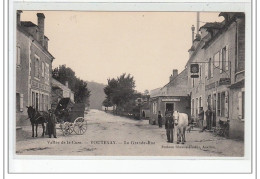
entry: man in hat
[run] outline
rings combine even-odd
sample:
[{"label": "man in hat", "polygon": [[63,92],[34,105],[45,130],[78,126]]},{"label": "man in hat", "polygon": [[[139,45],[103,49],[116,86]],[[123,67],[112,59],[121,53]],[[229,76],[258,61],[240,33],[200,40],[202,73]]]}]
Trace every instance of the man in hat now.
[{"label": "man in hat", "polygon": [[167,138],[167,142],[173,143],[173,139],[174,141],[173,137],[174,133],[173,134],[174,125],[173,116],[173,112],[167,109],[165,113],[165,126]]},{"label": "man in hat", "polygon": [[51,138],[51,136],[52,134],[54,138],[58,138],[56,136],[56,126],[57,120],[54,113],[52,109],[47,110],[49,111],[48,123],[47,124],[49,138]]}]

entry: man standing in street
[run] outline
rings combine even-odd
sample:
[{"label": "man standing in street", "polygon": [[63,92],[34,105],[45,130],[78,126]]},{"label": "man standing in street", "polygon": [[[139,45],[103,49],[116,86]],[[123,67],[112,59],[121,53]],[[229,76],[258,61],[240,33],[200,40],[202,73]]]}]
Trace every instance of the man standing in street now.
[{"label": "man standing in street", "polygon": [[158,111],[158,122],[159,128],[162,128],[162,116],[161,111]]},{"label": "man standing in street", "polygon": [[211,107],[209,104],[207,111],[205,112],[206,116],[207,128],[207,130],[211,130],[212,122],[211,120],[212,116],[212,112]]},{"label": "man standing in street", "polygon": [[52,134],[54,138],[58,138],[56,136],[56,125],[57,121],[55,115],[52,110],[53,109],[49,109],[49,117],[47,125],[49,138],[51,138],[51,136]]},{"label": "man standing in street", "polygon": [[203,132],[204,130],[203,122],[204,118],[204,112],[203,107],[198,108],[200,109],[198,116],[199,118],[199,122],[201,130],[200,132]]},{"label": "man standing in street", "polygon": [[165,126],[167,138],[167,142],[173,143],[174,138],[173,134],[174,124],[172,111],[166,110],[165,115]]}]

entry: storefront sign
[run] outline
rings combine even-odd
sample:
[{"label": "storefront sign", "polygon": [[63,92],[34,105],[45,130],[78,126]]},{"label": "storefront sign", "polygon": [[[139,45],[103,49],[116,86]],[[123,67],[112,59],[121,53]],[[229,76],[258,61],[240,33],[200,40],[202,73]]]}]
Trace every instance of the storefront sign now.
[{"label": "storefront sign", "polygon": [[162,99],[162,102],[175,102],[180,101],[180,99]]},{"label": "storefront sign", "polygon": [[215,88],[216,86],[215,82],[212,83],[205,86],[205,90],[209,90]]},{"label": "storefront sign", "polygon": [[231,81],[230,83],[230,78],[220,78],[219,82],[219,86],[222,85],[230,85]]}]

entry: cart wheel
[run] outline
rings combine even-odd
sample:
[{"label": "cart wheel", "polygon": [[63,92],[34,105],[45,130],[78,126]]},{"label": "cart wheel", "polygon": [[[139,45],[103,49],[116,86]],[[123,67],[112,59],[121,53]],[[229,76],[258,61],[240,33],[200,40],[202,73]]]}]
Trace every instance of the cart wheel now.
[{"label": "cart wheel", "polygon": [[60,127],[62,131],[64,136],[66,136],[72,133],[73,131],[73,127],[71,123],[67,122],[66,122],[62,124],[60,124]]},{"label": "cart wheel", "polygon": [[85,133],[87,129],[87,124],[84,118],[82,117],[78,117],[74,122],[74,132],[79,135],[81,135]]}]

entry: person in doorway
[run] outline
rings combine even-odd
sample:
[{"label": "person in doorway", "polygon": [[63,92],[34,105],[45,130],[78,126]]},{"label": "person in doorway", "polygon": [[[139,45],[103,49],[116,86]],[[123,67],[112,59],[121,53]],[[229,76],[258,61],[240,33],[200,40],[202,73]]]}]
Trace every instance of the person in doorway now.
[{"label": "person in doorway", "polygon": [[47,125],[49,138],[51,138],[52,134],[54,138],[57,138],[56,133],[56,126],[57,120],[54,113],[52,109],[49,109],[49,116]]},{"label": "person in doorway", "polygon": [[163,117],[160,110],[159,112],[158,110],[158,122],[159,128],[162,128],[162,117]]},{"label": "person in doorway", "polygon": [[212,122],[212,112],[211,107],[209,104],[207,111],[205,112],[206,116],[206,121],[207,127],[206,125],[207,130],[211,130]]},{"label": "person in doorway", "polygon": [[165,126],[167,138],[167,142],[173,143],[174,138],[173,134],[174,135],[173,131],[174,127],[173,114],[173,112],[168,110],[166,110],[165,115]]},{"label": "person in doorway", "polygon": [[199,125],[201,129],[201,132],[205,131],[204,130],[203,122],[204,120],[204,112],[203,107],[198,108],[200,109],[198,116],[199,121]]}]

